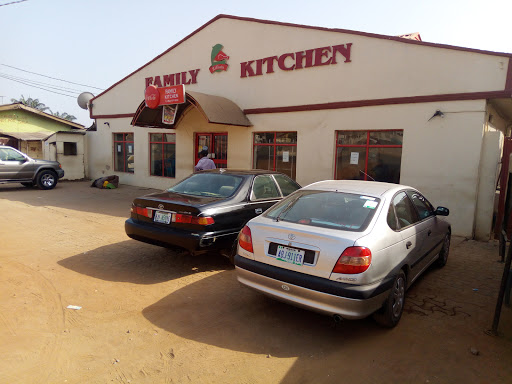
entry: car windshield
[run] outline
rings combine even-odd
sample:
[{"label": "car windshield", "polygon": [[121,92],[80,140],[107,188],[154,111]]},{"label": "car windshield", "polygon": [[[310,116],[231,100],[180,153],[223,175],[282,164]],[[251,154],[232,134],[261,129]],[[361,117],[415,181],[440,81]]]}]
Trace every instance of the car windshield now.
[{"label": "car windshield", "polygon": [[188,195],[201,196],[224,197],[229,197],[234,194],[244,179],[239,176],[219,174],[215,173],[199,173],[193,175],[170,188],[166,191]]},{"label": "car windshield", "polygon": [[325,191],[303,190],[296,193],[286,198],[279,203],[268,210],[263,216],[279,221],[283,221],[313,226],[352,231],[362,231],[367,227],[373,216],[380,201],[378,198],[362,195],[341,192]]}]

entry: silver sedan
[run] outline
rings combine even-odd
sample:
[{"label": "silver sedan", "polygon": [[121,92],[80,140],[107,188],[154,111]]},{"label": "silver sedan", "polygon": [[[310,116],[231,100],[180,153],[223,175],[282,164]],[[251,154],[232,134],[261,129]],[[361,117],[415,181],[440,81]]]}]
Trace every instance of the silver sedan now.
[{"label": "silver sedan", "polygon": [[394,327],[402,316],[406,289],[434,262],[439,268],[446,264],[450,247],[451,225],[442,217],[450,214],[446,207],[435,208],[419,191],[408,186],[378,182],[345,180],[316,182],[295,192],[268,210],[264,214],[249,221],[239,234],[238,251],[235,260],[238,281],[242,284],[281,301],[333,316],[335,320],[348,319],[360,319],[372,314],[377,322],[387,327]]}]

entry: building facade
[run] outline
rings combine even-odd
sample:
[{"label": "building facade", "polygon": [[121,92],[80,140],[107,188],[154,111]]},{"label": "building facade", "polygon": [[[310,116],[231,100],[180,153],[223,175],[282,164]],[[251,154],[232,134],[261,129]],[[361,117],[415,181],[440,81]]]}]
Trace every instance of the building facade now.
[{"label": "building facade", "polygon": [[[199,150],[205,146],[218,167],[275,169],[289,175],[302,185],[325,179],[356,179],[386,181],[414,186],[425,193],[434,205],[449,206],[453,234],[486,239],[491,233],[496,181],[503,137],[509,134],[512,123],[512,55],[421,42],[413,39],[220,15],[215,18],[136,71],[91,100],[91,118],[96,119],[97,131],[87,133],[89,177],[96,178],[112,174],[119,175],[121,183],[165,189],[193,172]],[[184,84],[186,100],[175,109],[165,107],[149,108],[145,96],[149,87],[164,90]]]},{"label": "building facade", "polygon": [[32,158],[59,161],[65,171],[65,180],[75,180],[84,179],[86,171],[85,147],[86,143],[85,136],[86,131],[82,125],[51,115],[20,103],[0,105],[0,145],[8,145],[18,149]]}]

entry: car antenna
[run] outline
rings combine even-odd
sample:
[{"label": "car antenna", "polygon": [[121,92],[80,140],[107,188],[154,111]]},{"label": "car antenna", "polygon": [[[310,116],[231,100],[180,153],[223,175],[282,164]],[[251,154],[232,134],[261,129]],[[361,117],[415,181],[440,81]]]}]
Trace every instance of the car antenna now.
[{"label": "car antenna", "polygon": [[377,181],[376,180],[366,173],[361,170],[358,171],[362,173],[365,175],[373,181]]}]

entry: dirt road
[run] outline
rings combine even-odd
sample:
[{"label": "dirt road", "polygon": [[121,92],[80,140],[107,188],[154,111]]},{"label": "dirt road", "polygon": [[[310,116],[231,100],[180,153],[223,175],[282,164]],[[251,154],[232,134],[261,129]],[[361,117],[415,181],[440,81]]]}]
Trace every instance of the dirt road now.
[{"label": "dirt road", "polygon": [[[440,270],[432,269],[409,290],[404,314],[399,326],[391,331],[380,328],[370,320],[344,322],[336,326],[330,318],[275,302],[240,286],[228,261],[220,256],[190,257],[128,239],[124,232],[124,221],[129,214],[131,200],[151,190],[126,186],[113,190],[90,188],[88,182],[61,182],[55,190],[43,191],[10,185],[0,186],[0,383],[353,383],[512,383],[512,310],[504,306],[498,338],[484,333],[491,326],[502,269],[496,243],[483,243],[454,239],[448,265]],[[81,306],[80,310],[68,309],[68,305]],[[478,349],[478,355],[471,354],[471,348]]]}]

